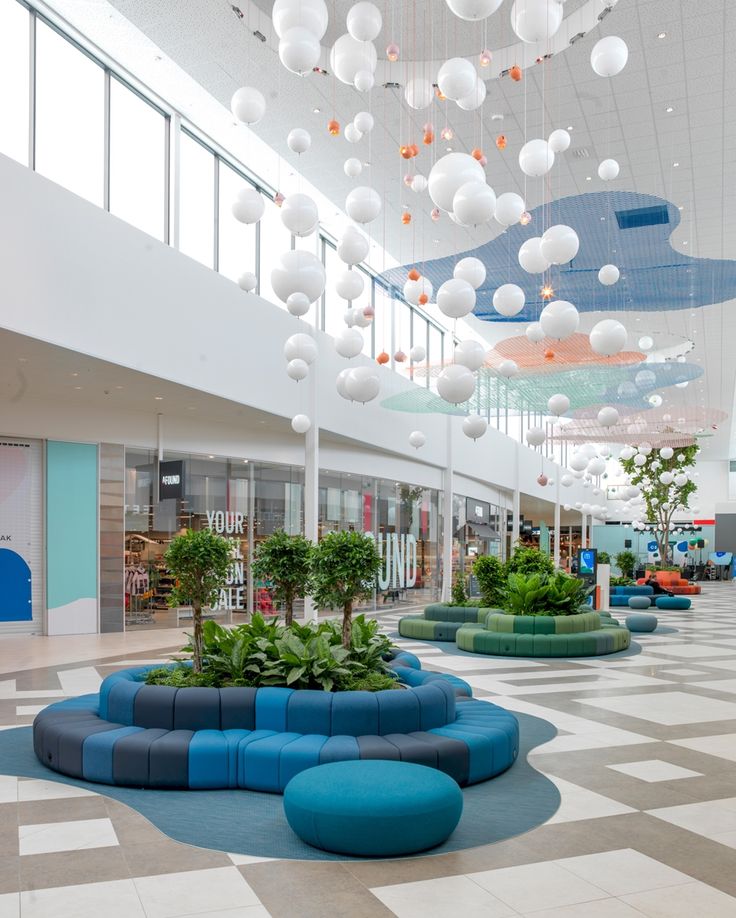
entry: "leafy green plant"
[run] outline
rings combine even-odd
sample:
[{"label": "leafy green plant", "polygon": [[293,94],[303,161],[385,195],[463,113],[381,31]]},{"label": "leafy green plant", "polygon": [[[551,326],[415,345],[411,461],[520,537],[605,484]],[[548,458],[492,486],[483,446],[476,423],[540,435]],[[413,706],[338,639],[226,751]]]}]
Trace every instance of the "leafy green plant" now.
[{"label": "leafy green plant", "polygon": [[635,581],[632,578],[624,576],[614,576],[610,578],[610,586],[624,586],[633,585]]},{"label": "leafy green plant", "polygon": [[476,576],[481,593],[481,600],[482,606],[490,608],[497,608],[502,605],[507,583],[507,573],[504,565],[496,556],[490,555],[479,556],[475,561],[473,568],[474,575]]},{"label": "leafy green plant", "polygon": [[[267,621],[257,612],[251,622],[229,630],[213,621],[205,621],[203,629],[203,672],[197,673],[185,663],[177,667],[152,670],[147,674],[146,683],[176,686],[209,685],[217,687],[236,686],[286,686],[298,689],[346,690],[358,687],[373,691],[396,687],[396,678],[386,662],[396,649],[387,637],[380,632],[378,622],[359,615],[354,619],[349,649],[343,646],[341,623],[332,620],[287,626],[277,621]],[[192,639],[183,652],[193,653]]]},{"label": "leafy green plant", "polygon": [[582,581],[563,572],[558,572],[552,575],[535,573],[526,575],[522,574],[510,574],[502,608],[509,614],[520,615],[540,615],[545,616],[572,615],[588,609],[583,604],[590,591]]},{"label": "leafy green plant", "polygon": [[599,550],[597,554],[597,559],[598,563],[610,565],[611,561],[611,556],[607,551],[603,551]]},{"label": "leafy green plant", "polygon": [[506,570],[508,574],[530,574],[551,575],[554,571],[554,565],[550,557],[538,549],[517,544],[511,556],[506,563]]},{"label": "leafy green plant", "polygon": [[561,571],[549,577],[547,583],[548,591],[544,601],[548,615],[571,615],[579,613],[587,597],[591,593],[593,588],[588,588],[582,580],[569,576]]},{"label": "leafy green plant", "polygon": [[208,529],[196,531],[190,530],[174,538],[165,554],[166,567],[176,579],[175,587],[170,595],[169,602],[172,606],[191,604],[193,609],[194,634],[192,639],[193,669],[196,674],[202,671],[202,610],[216,601],[219,592],[225,585],[232,560],[232,548],[227,540]]},{"label": "leafy green plant", "polygon": [[284,605],[286,625],[291,625],[295,600],[309,594],[311,583],[311,567],[312,543],[302,535],[290,536],[282,530],[278,530],[258,545],[252,571],[256,577],[271,582],[275,599]]},{"label": "leafy green plant", "polygon": [[637,557],[631,550],[624,550],[615,555],[615,563],[621,572],[622,576],[631,579],[633,579],[634,570],[637,562]]},{"label": "leafy green plant", "polygon": [[451,593],[452,599],[452,605],[459,606],[464,606],[468,599],[466,591],[464,576],[458,571],[454,576]]},{"label": "leafy green plant", "polygon": [[329,532],[314,548],[312,558],[313,596],[318,606],[341,609],[343,614],[342,631],[342,644],[346,649],[351,646],[352,614],[355,602],[363,598],[368,599],[373,593],[375,579],[381,568],[381,559],[374,539],[362,533],[349,531]]}]

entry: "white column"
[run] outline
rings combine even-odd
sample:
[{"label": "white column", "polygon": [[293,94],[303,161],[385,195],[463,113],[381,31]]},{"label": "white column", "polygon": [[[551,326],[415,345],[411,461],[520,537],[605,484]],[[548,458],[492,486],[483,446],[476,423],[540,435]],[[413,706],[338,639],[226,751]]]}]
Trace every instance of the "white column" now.
[{"label": "white column", "polygon": [[254,539],[255,527],[254,523],[255,507],[255,485],[254,464],[252,460],[249,463],[248,496],[247,521],[247,538],[248,542],[247,553],[247,612],[252,616],[254,609],[254,581],[253,572],[254,550]]},{"label": "white column", "polygon": [[555,481],[556,493],[554,515],[554,549],[553,560],[556,569],[560,566],[560,544],[561,540],[560,485],[559,476],[556,476]]},{"label": "white column", "polygon": [[512,512],[513,516],[512,521],[511,549],[512,554],[515,546],[519,540],[520,534],[520,484],[519,461],[519,444],[517,440],[515,447],[515,468],[514,487],[512,507]]},{"label": "white column", "polygon": [[453,532],[452,526],[453,518],[453,492],[452,415],[446,415],[446,465],[443,476],[443,566],[443,573],[441,591],[441,600],[448,603],[451,599],[452,589],[452,554]]},{"label": "white column", "polygon": [[588,548],[588,519],[587,514],[581,512],[581,548]]},{"label": "white column", "polygon": [[[312,365],[307,382],[308,402],[307,413],[311,421],[311,425],[305,436],[305,449],[304,516],[304,536],[316,544],[318,537],[319,490],[319,420],[317,410],[317,376],[319,361]],[[311,597],[305,597],[305,620],[316,620],[318,611]]]}]

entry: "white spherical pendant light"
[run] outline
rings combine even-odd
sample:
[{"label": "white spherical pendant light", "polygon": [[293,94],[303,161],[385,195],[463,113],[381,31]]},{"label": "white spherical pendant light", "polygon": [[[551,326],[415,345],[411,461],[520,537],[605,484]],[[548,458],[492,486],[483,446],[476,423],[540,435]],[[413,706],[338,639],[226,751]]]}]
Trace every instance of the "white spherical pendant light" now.
[{"label": "white spherical pendant light", "polygon": [[618,266],[611,264],[606,264],[599,269],[598,276],[598,280],[602,285],[609,286],[617,283],[620,277],[620,272]]},{"label": "white spherical pendant light", "polygon": [[254,88],[245,86],[237,90],[232,97],[231,102],[231,110],[236,119],[241,122],[247,124],[254,124],[261,120],[266,111],[266,102],[264,97],[261,92]]},{"label": "white spherical pendant light", "polygon": [[560,153],[564,152],[569,148],[571,141],[570,135],[565,129],[558,129],[549,134],[548,142],[551,150],[555,153]]},{"label": "white spherical pendant light", "polygon": [[363,167],[361,161],[355,157],[347,158],[344,163],[343,169],[346,175],[351,178],[355,178],[361,174]]},{"label": "white spherical pendant light", "polygon": [[346,141],[352,144],[358,143],[362,138],[363,135],[354,122],[351,122],[346,125],[344,132],[344,136]]},{"label": "white spherical pendant light", "polygon": [[674,482],[677,487],[682,487],[687,484],[688,480],[688,476],[684,473],[677,473],[674,478]]},{"label": "white spherical pendant light", "polygon": [[501,315],[507,317],[514,317],[523,310],[525,303],[525,295],[523,289],[515,284],[509,283],[501,286],[494,292],[493,299],[493,308]]},{"label": "white spherical pendant light", "polygon": [[246,186],[238,191],[231,207],[232,213],[236,220],[245,224],[252,224],[258,222],[261,218],[265,210],[265,199],[261,193],[254,188]]},{"label": "white spherical pendant light", "polygon": [[351,372],[351,368],[346,368],[341,371],[336,378],[336,388],[339,395],[346,400],[351,400],[351,397],[348,392],[346,386],[347,375]]},{"label": "white spherical pendant light", "polygon": [[609,181],[614,180],[618,176],[620,169],[619,165],[617,161],[609,158],[602,161],[598,168],[598,174],[601,179],[605,181]]},{"label": "white spherical pendant light", "polygon": [[324,35],[328,25],[328,11],[325,0],[275,0],[272,11],[272,20],[275,32],[281,39],[289,29],[297,27],[307,28],[319,41]]},{"label": "white spherical pendant light", "polygon": [[410,186],[413,191],[418,194],[426,190],[428,183],[427,178],[421,174],[416,174],[411,181]]},{"label": "white spherical pendant light", "polygon": [[316,255],[305,250],[296,249],[285,252],[277,260],[271,272],[271,287],[276,296],[285,303],[292,294],[297,292],[305,294],[311,303],[316,301],[324,292],[326,281],[325,271],[321,261]]},{"label": "white spherical pendant light", "polygon": [[316,343],[310,335],[303,333],[298,333],[289,337],[284,344],[284,357],[289,362],[299,359],[310,365],[317,359],[318,352]]},{"label": "white spherical pendant light", "polygon": [[543,255],[541,249],[541,237],[531,237],[524,242],[521,246],[518,253],[518,260],[520,265],[527,273],[534,274],[542,273],[550,267],[550,263]]},{"label": "white spherical pendant light", "polygon": [[476,293],[472,286],[466,281],[456,278],[452,278],[441,285],[437,292],[436,302],[441,312],[451,318],[462,318],[472,311],[476,302]]},{"label": "white spherical pendant light", "polygon": [[517,224],[525,210],[525,202],[519,195],[513,192],[506,192],[498,196],[494,216],[497,222],[506,227]]},{"label": "white spherical pendant light", "polygon": [[575,230],[565,224],[558,224],[550,227],[546,230],[541,238],[540,249],[544,258],[552,264],[560,265],[568,263],[577,255],[579,248],[579,239]]},{"label": "white spherical pendant light", "polygon": [[291,315],[298,317],[305,315],[309,311],[311,304],[308,297],[303,293],[297,292],[291,294],[286,301],[287,309]]},{"label": "white spherical pendant light", "polygon": [[608,36],[599,40],[593,47],[590,60],[592,68],[597,75],[604,77],[613,77],[622,71],[626,65],[628,58],[628,48],[624,40],[617,36]]},{"label": "white spherical pendant light", "polygon": [[343,357],[349,359],[353,358],[362,352],[364,344],[363,334],[357,329],[353,328],[345,328],[339,333],[335,339],[335,348],[338,354]]},{"label": "white spherical pendant light", "polygon": [[536,427],[531,427],[526,432],[525,439],[529,446],[534,447],[542,446],[546,439],[546,433],[542,428]]},{"label": "white spherical pendant light", "polygon": [[364,260],[368,256],[370,249],[370,243],[367,237],[354,227],[348,227],[344,232],[338,244],[337,253],[340,260],[349,265],[354,265]]},{"label": "white spherical pendant light", "polygon": [[475,86],[477,78],[475,67],[465,58],[456,57],[448,60],[439,69],[437,81],[440,90],[447,99],[456,101],[469,95]]},{"label": "white spherical pendant light", "polygon": [[425,360],[426,356],[426,348],[421,345],[414,345],[410,350],[409,354],[410,360],[414,363],[419,363]]},{"label": "white spherical pendant light", "polygon": [[373,73],[369,70],[361,70],[356,73],[353,83],[355,88],[360,92],[368,92],[373,88],[375,81]]},{"label": "white spherical pendant light", "polygon": [[307,415],[303,414],[297,414],[292,418],[291,425],[295,433],[304,434],[311,428],[311,421]]},{"label": "white spherical pendant light", "polygon": [[440,209],[448,212],[452,211],[454,197],[457,191],[464,185],[471,181],[485,182],[485,174],[483,168],[478,161],[468,154],[457,152],[450,152],[438,160],[431,169],[428,179],[428,189],[431,200]]},{"label": "white spherical pendant light", "polygon": [[618,424],[620,417],[619,413],[615,407],[607,406],[600,409],[597,416],[598,423],[605,428],[609,428]]},{"label": "white spherical pendant light", "polygon": [[245,272],[239,276],[238,283],[239,287],[246,292],[250,292],[255,291],[258,281],[256,274],[252,272]]},{"label": "white spherical pendant light", "polygon": [[364,291],[365,282],[364,277],[362,272],[348,269],[340,272],[336,278],[335,289],[340,298],[350,301],[358,299]]},{"label": "white spherical pendant light", "polygon": [[452,210],[456,218],[462,225],[475,226],[488,222],[494,215],[496,203],[496,197],[493,189],[484,182],[473,180],[461,186],[454,195]]},{"label": "white spherical pendant light", "polygon": [[346,33],[338,38],[333,47],[330,54],[330,65],[335,76],[343,83],[347,85],[353,85],[357,75],[363,71],[367,71],[371,74],[375,72],[377,61],[377,54],[374,45],[370,42],[357,41],[354,37]]},{"label": "white spherical pendant light", "polygon": [[468,339],[459,342],[455,347],[454,352],[454,363],[464,366],[474,372],[484,365],[486,358],[486,349],[477,341],[473,339]]},{"label": "white spherical pendant light", "polygon": [[407,83],[404,95],[407,103],[413,110],[421,110],[429,107],[434,97],[434,92],[432,84],[430,80],[423,78],[413,78]]},{"label": "white spherical pendant light", "polygon": [[309,74],[319,62],[321,51],[321,46],[319,41],[312,32],[305,28],[296,26],[286,31],[278,43],[278,52],[280,60],[284,67],[291,72],[300,75]]},{"label": "white spherical pendant light", "polygon": [[472,372],[463,366],[453,364],[444,368],[437,379],[437,390],[441,398],[450,403],[457,404],[467,401],[473,394],[475,390],[475,378]]},{"label": "white spherical pendant light", "polygon": [[571,469],[576,472],[583,472],[587,467],[590,458],[579,452],[573,454],[568,463]]},{"label": "white spherical pendant light", "polygon": [[373,129],[375,122],[373,115],[367,111],[360,111],[354,116],[353,123],[358,130],[363,134],[370,133]]},{"label": "white spherical pendant light", "polygon": [[469,256],[458,261],[453,270],[453,277],[467,282],[476,290],[483,285],[486,279],[486,269],[484,263],[479,259],[475,257]]},{"label": "white spherical pendant light", "polygon": [[302,193],[296,193],[290,195],[284,200],[280,209],[280,215],[282,223],[293,236],[304,237],[313,233],[317,227],[319,218],[317,206],[311,197]]},{"label": "white spherical pendant light", "polygon": [[481,437],[486,433],[488,426],[486,419],[478,415],[469,415],[464,418],[462,425],[463,433],[469,438],[475,441]]},{"label": "white spherical pendant light", "polygon": [[545,338],[545,334],[539,322],[531,322],[525,331],[525,335],[531,343],[539,343]]},{"label": "white spherical pendant light", "polygon": [[422,276],[416,281],[409,279],[405,282],[403,290],[405,299],[413,306],[423,305],[419,303],[419,297],[423,295],[427,297],[426,302],[431,302],[433,295],[433,287],[430,281],[426,277]]},{"label": "white spherical pendant light", "polygon": [[561,24],[563,16],[563,5],[557,0],[515,0],[511,10],[511,23],[513,31],[522,41],[530,44],[549,40],[558,30]]},{"label": "white spherical pendant light", "polygon": [[648,351],[652,349],[654,345],[654,341],[652,337],[648,336],[642,336],[638,342],[638,348],[642,351]]},{"label": "white spherical pendant light", "polygon": [[426,442],[426,437],[424,433],[418,430],[410,432],[409,439],[409,444],[416,449],[418,449],[424,446]]},{"label": "white spherical pendant light", "polygon": [[559,340],[563,340],[571,335],[577,330],[579,323],[579,313],[572,303],[562,300],[557,300],[549,303],[544,307],[540,315],[540,324],[545,336]]},{"label": "white spherical pendant light", "polygon": [[302,128],[293,128],[287,136],[287,144],[292,152],[297,154],[301,154],[309,150],[311,143],[311,136],[308,131]]},{"label": "white spherical pendant light", "polygon": [[591,347],[595,353],[605,356],[612,356],[620,352],[626,344],[627,338],[626,327],[616,320],[608,319],[597,322],[590,333],[589,338]]},{"label": "white spherical pendant light", "polygon": [[373,41],[378,37],[382,28],[382,15],[378,7],[373,3],[362,0],[353,5],[348,12],[346,19],[346,26],[349,34],[356,40],[360,42]]},{"label": "white spherical pendant light", "polygon": [[539,177],[544,175],[552,168],[555,158],[555,154],[545,139],[533,139],[524,144],[519,153],[518,159],[520,168],[524,174],[530,177]]},{"label": "white spherical pendant light", "polygon": [[350,370],[345,379],[345,388],[351,399],[361,403],[365,403],[376,398],[380,390],[380,378],[377,370],[372,367],[360,366]]},{"label": "white spherical pendant light", "polygon": [[498,367],[497,370],[501,377],[508,379],[514,376],[519,372],[519,368],[516,362],[510,359],[508,359],[501,362]]},{"label": "white spherical pendant light", "polygon": [[673,458],[674,454],[674,450],[670,447],[662,447],[659,451],[660,457],[665,460],[669,460]]},{"label": "white spherical pendant light", "polygon": [[650,388],[656,385],[657,379],[656,374],[650,370],[641,370],[636,373],[634,380],[636,386],[640,389]]},{"label": "white spherical pendant light", "polygon": [[309,365],[302,358],[296,358],[288,362],[287,367],[287,375],[292,379],[296,381],[300,381],[307,377],[309,370]]},{"label": "white spherical pendant light", "polygon": [[482,105],[486,98],[487,90],[485,82],[478,77],[474,87],[468,95],[457,100],[457,104],[460,109],[464,111],[473,111],[478,109]]},{"label": "white spherical pendant light", "polygon": [[596,477],[603,474],[606,469],[606,464],[605,460],[599,457],[595,457],[589,461],[586,470],[590,475]]},{"label": "white spherical pendant light", "polygon": [[549,413],[558,417],[563,415],[570,409],[570,400],[565,394],[553,394],[548,400],[547,405]]},{"label": "white spherical pendant light", "polygon": [[345,209],[349,217],[358,223],[365,224],[372,222],[381,213],[381,198],[376,190],[368,186],[358,186],[349,193],[346,199]]},{"label": "white spherical pendant light", "polygon": [[446,0],[448,8],[459,18],[468,21],[479,21],[489,16],[497,10],[501,4],[502,0]]},{"label": "white spherical pendant light", "polygon": [[659,479],[660,483],[666,486],[668,486],[672,484],[674,480],[674,474],[669,471],[665,471],[659,474]]}]

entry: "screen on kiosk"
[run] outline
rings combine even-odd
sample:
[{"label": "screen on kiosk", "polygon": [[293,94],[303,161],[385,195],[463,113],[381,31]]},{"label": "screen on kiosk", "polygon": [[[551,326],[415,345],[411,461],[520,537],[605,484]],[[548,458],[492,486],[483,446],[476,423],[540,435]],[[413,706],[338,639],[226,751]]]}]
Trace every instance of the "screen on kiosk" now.
[{"label": "screen on kiosk", "polygon": [[580,553],[579,573],[582,575],[592,575],[595,573],[596,555],[595,550],[591,550],[581,550]]}]

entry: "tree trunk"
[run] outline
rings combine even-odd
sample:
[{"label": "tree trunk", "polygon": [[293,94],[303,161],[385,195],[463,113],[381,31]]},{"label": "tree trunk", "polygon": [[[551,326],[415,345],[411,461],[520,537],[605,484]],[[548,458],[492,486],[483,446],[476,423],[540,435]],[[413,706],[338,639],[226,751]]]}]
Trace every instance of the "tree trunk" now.
[{"label": "tree trunk", "polygon": [[198,603],[193,603],[193,620],[194,624],[193,645],[193,671],[196,673],[202,673],[202,667],[203,636],[202,621],[202,606]]},{"label": "tree trunk", "polygon": [[285,604],[285,624],[287,627],[292,625],[293,621],[293,598],[287,597]]},{"label": "tree trunk", "polygon": [[351,600],[345,604],[343,612],[342,635],[342,644],[346,649],[350,649],[351,644],[352,624],[352,613],[353,605]]}]

